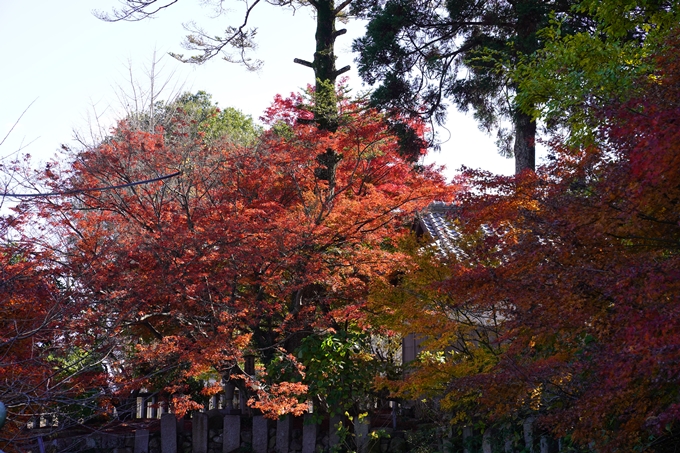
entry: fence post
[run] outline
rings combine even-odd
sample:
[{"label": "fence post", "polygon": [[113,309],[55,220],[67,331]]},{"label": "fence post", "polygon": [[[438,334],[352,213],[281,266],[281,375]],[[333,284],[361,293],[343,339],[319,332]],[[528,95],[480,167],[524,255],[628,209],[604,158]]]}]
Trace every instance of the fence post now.
[{"label": "fence post", "polygon": [[177,453],[177,418],[172,414],[166,413],[161,415],[161,453]]},{"label": "fence post", "polygon": [[148,453],[149,443],[149,430],[145,429],[138,429],[135,433],[134,449],[134,453]]},{"label": "fence post", "polygon": [[361,419],[358,415],[355,420],[354,428],[356,445],[357,449],[357,453],[365,453],[368,451],[369,437],[368,437],[370,426],[370,419]]},{"label": "fence post", "polygon": [[253,416],[252,424],[253,422],[252,435],[252,447],[253,453],[267,453],[269,436],[268,431],[268,426],[267,419],[260,415]]},{"label": "fence post", "polygon": [[208,447],[208,416],[206,413],[194,412],[192,418],[192,447],[193,445],[192,453],[207,453]]},{"label": "fence post", "polygon": [[329,446],[331,449],[339,444],[340,438],[338,433],[343,427],[342,417],[338,415],[330,417],[329,432]]},{"label": "fence post", "polygon": [[559,445],[557,441],[554,440],[551,436],[547,435],[543,435],[540,439],[540,453],[558,453],[559,449]]},{"label": "fence post", "polygon": [[289,449],[291,429],[291,417],[288,415],[284,415],[277,420],[276,435],[276,453],[288,453]]},{"label": "fence post", "polygon": [[513,448],[513,438],[511,432],[507,432],[505,437],[504,446],[504,453],[513,453],[514,449]]},{"label": "fence post", "polygon": [[241,423],[241,419],[240,415],[225,415],[223,422],[223,453],[230,453],[240,448]]},{"label": "fence post", "polygon": [[482,439],[482,452],[485,453],[492,453],[493,449],[492,448],[492,436],[493,432],[491,427],[488,427],[484,432]]},{"label": "fence post", "polygon": [[308,413],[304,415],[303,433],[302,446],[302,453],[315,453],[316,449],[317,429],[317,424],[313,420],[313,415]]},{"label": "fence post", "polygon": [[463,448],[464,446],[463,452],[466,453],[472,453],[468,447],[469,438],[470,439],[471,439],[473,435],[473,428],[468,426],[467,426],[463,428],[462,438],[463,436]]},{"label": "fence post", "polygon": [[535,452],[534,451],[533,426],[534,418],[530,417],[524,421],[523,426],[523,431],[526,450],[531,453]]}]

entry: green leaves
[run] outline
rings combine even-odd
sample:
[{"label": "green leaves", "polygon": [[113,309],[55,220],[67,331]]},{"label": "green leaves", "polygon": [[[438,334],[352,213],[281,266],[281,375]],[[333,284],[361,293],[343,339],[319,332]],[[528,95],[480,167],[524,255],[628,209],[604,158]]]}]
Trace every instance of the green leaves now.
[{"label": "green leaves", "polygon": [[[543,121],[550,132],[565,132],[570,145],[576,146],[593,144],[600,117],[597,113],[608,105],[624,102],[639,94],[636,90],[636,81],[644,75],[653,73],[654,68],[648,56],[656,51],[670,28],[680,20],[680,11],[677,2],[639,1],[618,0],[596,1],[582,1],[564,14],[551,16],[550,26],[540,31],[539,35],[544,44],[535,54],[522,58],[512,76],[518,83],[516,102],[521,110]],[[572,23],[581,20],[590,25],[584,30],[574,30]]]},{"label": "green leaves", "polygon": [[248,146],[254,144],[261,133],[261,128],[254,123],[253,119],[233,107],[221,108],[212,102],[211,95],[203,91],[199,91],[195,94],[185,93],[172,103],[161,105],[163,116],[168,118],[162,125],[171,135],[177,122],[191,123],[194,135],[200,134],[202,141],[213,144],[222,139],[226,139],[236,144]]},{"label": "green leaves", "polygon": [[320,402],[325,410],[332,415],[342,414],[349,409],[354,409],[357,402],[367,397],[372,386],[372,380],[375,373],[375,362],[371,355],[369,338],[366,334],[346,331],[340,331],[323,335],[313,335],[305,338],[297,352],[298,357],[305,367],[305,375],[304,382],[308,384],[311,395],[318,395]]}]

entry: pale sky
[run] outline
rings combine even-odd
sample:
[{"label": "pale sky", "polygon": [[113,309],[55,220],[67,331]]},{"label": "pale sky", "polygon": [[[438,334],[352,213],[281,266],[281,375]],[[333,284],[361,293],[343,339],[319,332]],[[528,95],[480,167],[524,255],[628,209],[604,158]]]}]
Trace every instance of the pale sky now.
[{"label": "pale sky", "polygon": [[[95,114],[101,115],[101,123],[108,129],[122,113],[116,87],[129,88],[129,64],[139,84],[146,86],[146,70],[153,59],[154,49],[159,57],[169,52],[188,53],[179,45],[186,34],[181,24],[192,20],[218,36],[229,24],[241,24],[243,4],[233,0],[233,11],[217,18],[210,18],[212,11],[198,0],[184,0],[165,10],[154,19],[137,22],[105,23],[92,14],[92,10],[109,11],[120,4],[115,0],[0,0],[0,41],[3,51],[3,62],[0,68],[0,141],[4,138],[24,110],[33,103],[0,149],[0,156],[6,157],[20,148],[41,160],[48,160],[62,144],[72,143],[73,129],[87,130]],[[263,3],[254,8],[251,23],[258,27],[258,47],[252,55],[265,63],[259,72],[250,72],[240,66],[217,59],[201,66],[182,64],[166,55],[161,59],[159,80],[171,79],[167,94],[174,87],[193,92],[204,89],[223,107],[232,106],[257,119],[278,93],[286,95],[313,82],[313,70],[293,63],[294,58],[313,60],[315,23],[310,8],[301,8],[297,12]],[[450,110],[447,127],[451,134],[440,151],[429,158],[447,167],[446,176],[452,176],[461,165],[506,174],[514,173],[514,161],[497,156],[492,138],[479,131],[473,117]],[[347,33],[336,40],[337,67],[351,65],[350,85],[356,93],[367,90],[356,73],[351,41],[362,34],[362,24],[350,21]],[[446,139],[450,133],[441,129],[440,137]]]}]

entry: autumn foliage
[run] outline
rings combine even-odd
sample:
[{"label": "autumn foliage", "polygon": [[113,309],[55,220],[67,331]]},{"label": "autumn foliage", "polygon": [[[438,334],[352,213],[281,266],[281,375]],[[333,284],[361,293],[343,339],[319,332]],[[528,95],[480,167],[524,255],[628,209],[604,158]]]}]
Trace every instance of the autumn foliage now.
[{"label": "autumn foliage", "polygon": [[27,436],[26,427],[29,423],[37,424],[35,414],[42,414],[48,421],[48,429],[52,428],[57,419],[55,415],[59,412],[59,426],[63,428],[96,414],[100,403],[102,380],[100,362],[101,357],[76,347],[70,340],[76,336],[69,323],[69,317],[78,311],[77,302],[72,299],[71,282],[66,278],[55,254],[45,243],[38,241],[32,231],[36,227],[27,221],[32,217],[19,208],[0,217],[0,231],[4,240],[0,247],[0,398],[7,410],[7,421],[0,433],[0,444],[5,451],[20,451],[22,443]]},{"label": "autumn foliage", "polygon": [[442,407],[453,414],[453,422],[509,425],[521,433],[521,421],[536,416],[541,429],[574,444],[604,452],[662,449],[677,437],[680,402],[677,389],[680,376],[680,219],[678,205],[680,198],[680,69],[677,58],[680,42],[676,33],[652,62],[657,71],[638,81],[642,95],[626,103],[601,112],[600,146],[576,150],[553,142],[550,162],[535,173],[529,172],[509,179],[478,171],[466,171],[460,178],[470,189],[458,195],[457,207],[451,211],[450,220],[460,235],[455,254],[428,253],[422,244],[408,245],[414,258],[398,285],[378,285],[372,297],[380,319],[405,334],[415,332],[422,337],[424,350],[405,381],[390,386],[406,397],[423,394],[442,398]]},{"label": "autumn foliage", "polygon": [[62,253],[72,275],[79,283],[76,297],[84,308],[70,320],[87,335],[88,345],[115,344],[107,360],[107,368],[120,396],[143,387],[174,395],[174,408],[178,413],[202,407],[204,397],[220,390],[222,378],[243,381],[243,353],[255,353],[259,368],[255,379],[244,379],[252,389],[253,405],[274,416],[306,410],[306,385],[300,382],[278,382],[266,375],[266,368],[274,359],[288,361],[298,368],[294,352],[305,337],[352,326],[361,329],[368,284],[377,275],[387,274],[405,256],[394,249],[395,240],[407,233],[412,212],[423,207],[443,190],[441,176],[430,168],[416,167],[398,154],[397,140],[382,117],[362,104],[348,101],[341,105],[341,122],[336,132],[321,131],[309,121],[300,96],[277,99],[262,119],[269,128],[252,144],[205,132],[209,127],[179,107],[165,129],[152,133],[135,130],[122,121],[103,144],[76,154],[70,166],[54,169],[48,180],[55,190],[110,186],[180,172],[176,178],[127,188],[77,194],[56,202],[38,202],[42,213],[60,236],[69,238]]},{"label": "autumn foliage", "polygon": [[[18,236],[15,241],[2,244],[0,248],[0,258],[2,290],[0,294],[0,351],[2,355],[2,363],[0,367],[0,390],[3,396],[3,402],[9,409],[10,422],[4,430],[4,439],[12,438],[27,420],[33,410],[42,409],[47,403],[53,383],[49,381],[54,377],[52,367],[48,361],[48,351],[40,343],[53,341],[52,333],[65,301],[58,299],[55,283],[41,267],[45,265],[47,256],[34,250],[30,243],[26,244]],[[2,221],[5,232],[18,223],[20,219],[5,217]]]},{"label": "autumn foliage", "polygon": [[[40,171],[37,183],[63,196],[31,198],[0,219],[3,239],[0,249],[0,390],[13,420],[2,436],[11,443],[33,414],[58,413],[59,423],[122,412],[125,400],[143,388],[166,395],[177,415],[200,408],[229,381],[248,393],[250,406],[272,417],[305,412],[310,397],[329,415],[372,404],[366,394],[387,389],[395,396],[435,405],[453,426],[493,427],[519,446],[523,421],[535,418],[537,434],[563,438],[565,448],[610,451],[661,450],[678,441],[680,364],[680,121],[680,35],[675,34],[647,62],[654,71],[637,80],[628,102],[599,110],[596,145],[574,148],[555,138],[547,165],[509,178],[466,169],[453,185],[446,186],[436,169],[413,163],[425,142],[412,140],[406,154],[395,126],[362,102],[339,98],[337,130],[320,130],[305,96],[277,97],[263,117],[264,131],[234,110],[227,115],[200,93],[164,107],[161,127],[151,132],[139,126],[148,118],[121,121],[106,139]],[[450,201],[447,220],[457,236],[447,251],[411,234],[414,216],[434,200]],[[416,361],[405,365],[403,376],[376,366],[375,344],[415,333],[423,349]],[[246,375],[245,356],[256,357],[254,375]],[[402,119],[419,138],[424,125]],[[132,183],[176,174],[141,185]]]}]

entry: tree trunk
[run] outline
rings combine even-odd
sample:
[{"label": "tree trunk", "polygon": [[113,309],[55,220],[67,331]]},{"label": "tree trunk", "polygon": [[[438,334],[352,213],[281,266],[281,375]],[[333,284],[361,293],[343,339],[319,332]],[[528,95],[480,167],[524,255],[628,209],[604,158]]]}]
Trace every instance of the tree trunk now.
[{"label": "tree trunk", "polygon": [[336,9],[334,0],[310,0],[310,4],[316,9],[316,30],[315,35],[316,49],[313,62],[310,62],[295,58],[295,62],[313,69],[315,74],[314,119],[319,129],[335,132],[338,126],[338,112],[337,97],[335,87],[336,80],[339,75],[349,70],[351,66],[346,66],[336,71],[334,48],[335,39],[346,32],[346,29],[336,30],[335,22],[340,11],[348,6],[350,1],[346,0]]},{"label": "tree trunk", "polygon": [[[523,0],[515,2],[514,6],[517,16],[517,21],[515,30],[517,35],[516,46],[518,53],[525,56],[533,54],[540,47],[536,32],[541,19],[545,14],[543,2],[536,0]],[[520,111],[516,111],[514,115],[515,137],[514,149],[515,163],[515,175],[526,169],[535,170],[535,152],[536,124],[531,116]]]},{"label": "tree trunk", "polygon": [[334,0],[317,0],[316,4],[317,16],[317,26],[315,35],[316,49],[314,56],[313,67],[315,75],[315,109],[315,119],[320,129],[333,131],[337,130],[337,102],[335,90],[336,72],[335,63],[334,44],[336,36],[335,22],[336,18]]},{"label": "tree trunk", "polygon": [[535,170],[535,150],[536,124],[530,115],[521,112],[517,112],[514,119],[515,127],[515,140],[514,144],[515,168],[515,174],[518,174],[527,169]]},{"label": "tree trunk", "polygon": [[315,73],[317,90],[320,88],[319,83],[325,81],[335,83],[335,57],[334,53],[335,31],[336,33],[335,24],[334,0],[317,0],[317,11],[315,40],[316,42],[316,50],[314,56],[313,68]]}]

